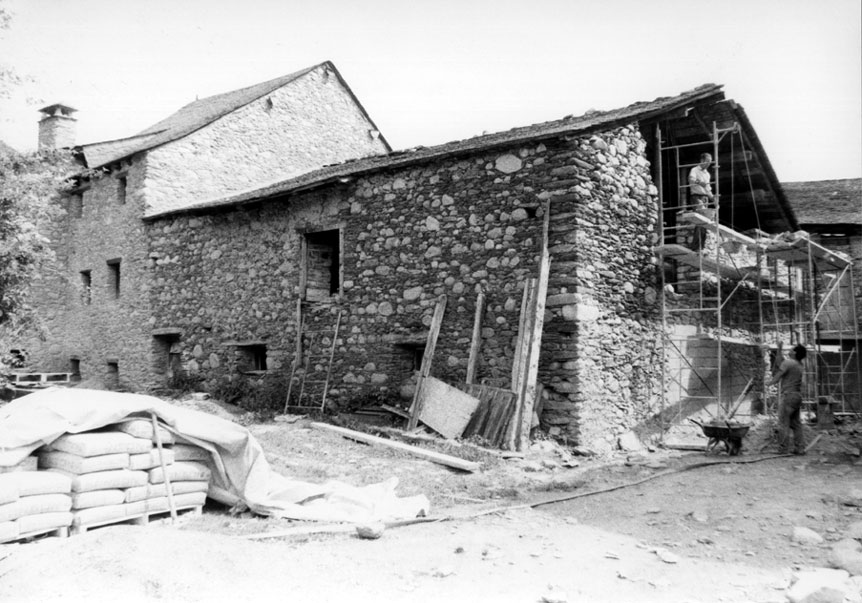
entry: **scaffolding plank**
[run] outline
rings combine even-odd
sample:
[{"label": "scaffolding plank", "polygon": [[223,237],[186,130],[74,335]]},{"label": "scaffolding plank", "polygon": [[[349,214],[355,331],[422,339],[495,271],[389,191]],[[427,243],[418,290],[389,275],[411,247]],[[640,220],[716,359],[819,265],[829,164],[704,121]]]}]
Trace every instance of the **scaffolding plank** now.
[{"label": "scaffolding plank", "polygon": [[833,270],[845,268],[850,265],[851,261],[824,247],[804,236],[800,236],[792,242],[782,241],[775,241],[766,246],[766,252],[769,257],[781,260],[790,264],[802,264],[807,265],[810,255],[820,270]]},{"label": "scaffolding plank", "polygon": [[737,267],[719,262],[717,262],[706,253],[693,251],[679,244],[669,244],[656,247],[656,252],[661,255],[701,270],[718,274],[723,278],[736,279],[742,279],[746,274],[740,271]]},{"label": "scaffolding plank", "polygon": [[751,248],[762,248],[762,245],[752,238],[739,232],[715,222],[715,220],[696,212],[684,212],[677,217],[679,221],[700,226],[718,234],[724,239],[735,241]]}]

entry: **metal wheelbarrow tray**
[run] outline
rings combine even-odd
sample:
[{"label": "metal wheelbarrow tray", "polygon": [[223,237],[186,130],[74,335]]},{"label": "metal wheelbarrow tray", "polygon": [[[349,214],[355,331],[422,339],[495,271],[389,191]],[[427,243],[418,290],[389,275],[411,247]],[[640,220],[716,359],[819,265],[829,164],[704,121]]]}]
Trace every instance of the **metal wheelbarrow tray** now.
[{"label": "metal wheelbarrow tray", "polygon": [[738,455],[742,446],[742,440],[749,430],[751,425],[729,421],[701,423],[693,419],[689,419],[701,428],[705,436],[709,438],[705,452],[713,452],[721,442],[724,444],[726,452],[732,456]]}]

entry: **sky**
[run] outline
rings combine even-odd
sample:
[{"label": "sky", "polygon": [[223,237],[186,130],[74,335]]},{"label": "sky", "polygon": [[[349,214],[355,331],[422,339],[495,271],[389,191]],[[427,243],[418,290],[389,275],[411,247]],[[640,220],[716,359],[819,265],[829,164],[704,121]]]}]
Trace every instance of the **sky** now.
[{"label": "sky", "polygon": [[782,182],[862,177],[862,3],[858,0],[720,0],[713,2],[659,0],[0,0],[0,6],[13,14],[8,30],[0,31],[0,62],[30,80],[0,100],[0,140],[24,152],[36,147],[38,108],[58,101],[76,108],[78,144],[132,136],[194,100],[272,79],[330,59],[394,149],[428,146],[597,110],[608,110],[686,91],[705,83],[723,84],[726,95],[743,106]]}]

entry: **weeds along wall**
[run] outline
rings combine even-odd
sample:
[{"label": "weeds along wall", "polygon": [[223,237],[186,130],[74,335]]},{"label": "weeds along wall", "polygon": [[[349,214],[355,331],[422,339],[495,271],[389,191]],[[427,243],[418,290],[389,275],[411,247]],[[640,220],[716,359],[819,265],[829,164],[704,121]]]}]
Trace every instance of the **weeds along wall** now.
[{"label": "weeds along wall", "polygon": [[211,384],[248,366],[248,349],[265,350],[267,375],[288,374],[297,348],[297,301],[304,300],[303,313],[316,329],[333,327],[337,313],[342,316],[332,369],[329,403],[340,406],[370,398],[408,399],[438,297],[446,295],[447,302],[431,374],[454,384],[464,382],[479,287],[486,295],[477,380],[500,386],[509,386],[525,281],[537,277],[545,211],[549,207],[551,269],[540,375],[544,388],[543,428],[574,442],[599,441],[607,443],[645,418],[656,399],[660,370],[655,354],[659,323],[652,249],[658,205],[638,128],[626,127],[598,135],[564,137],[431,160],[356,177],[350,182],[240,207],[225,207],[198,214],[166,216],[148,221],[153,280],[151,295],[154,330],[181,334],[172,346],[186,371]]}]

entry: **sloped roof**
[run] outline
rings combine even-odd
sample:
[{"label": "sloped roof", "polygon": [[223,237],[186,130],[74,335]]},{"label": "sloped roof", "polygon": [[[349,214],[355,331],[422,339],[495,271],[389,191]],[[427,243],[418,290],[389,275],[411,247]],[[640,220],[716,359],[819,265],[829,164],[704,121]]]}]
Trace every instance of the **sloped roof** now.
[{"label": "sloped roof", "polygon": [[[373,125],[372,121],[333,64],[329,60],[311,67],[255,85],[197,100],[183,107],[178,111],[134,136],[116,140],[93,143],[81,147],[88,167],[97,168],[132,155],[184,137],[212,123],[222,117],[296,80],[310,72],[322,67],[328,68],[336,75],[366,119]],[[381,139],[388,148],[388,144],[381,135]]]},{"label": "sloped roof", "polygon": [[180,209],[149,215],[148,219],[179,213],[193,212],[253,202],[322,186],[342,179],[384,170],[404,167],[445,157],[509,146],[530,141],[539,141],[565,135],[608,130],[625,124],[650,118],[675,110],[692,102],[712,98],[719,100],[723,99],[722,85],[707,84],[673,97],[661,97],[649,102],[638,102],[620,109],[605,111],[591,111],[581,116],[568,116],[562,119],[521,127],[430,147],[422,147],[354,160],[329,166],[259,188],[213,200],[203,202]]},{"label": "sloped roof", "polygon": [[828,180],[805,182],[793,182],[781,183],[787,197],[800,224],[862,224],[862,178],[850,179]]}]

